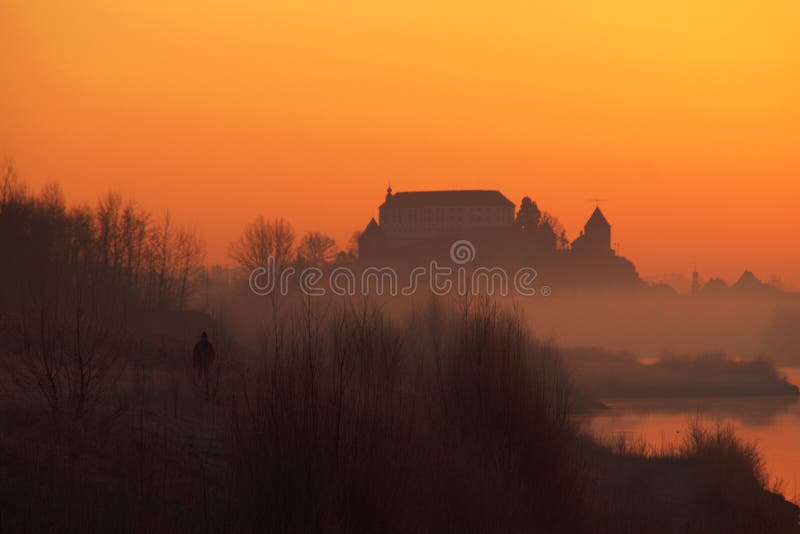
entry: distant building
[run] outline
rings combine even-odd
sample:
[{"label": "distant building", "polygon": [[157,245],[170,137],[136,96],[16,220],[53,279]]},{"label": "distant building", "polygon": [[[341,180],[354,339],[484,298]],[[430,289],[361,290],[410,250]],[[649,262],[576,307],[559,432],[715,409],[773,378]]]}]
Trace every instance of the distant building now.
[{"label": "distant building", "polygon": [[434,259],[448,262],[450,246],[454,241],[465,239],[472,243],[477,253],[472,265],[522,265],[535,266],[542,280],[554,280],[569,285],[613,283],[642,284],[632,263],[616,255],[611,245],[611,226],[599,208],[595,208],[579,237],[573,241],[570,248],[558,246],[556,234],[536,207],[527,224],[533,224],[534,231],[525,226],[525,216],[517,217],[514,203],[497,190],[473,190],[394,192],[388,187],[384,202],[379,207],[378,220],[371,219],[359,237],[359,258],[362,263],[376,265],[413,266]]},{"label": "distant building", "polygon": [[483,253],[487,253],[510,237],[514,229],[515,205],[499,191],[491,190],[422,191],[393,193],[392,189],[388,187],[384,202],[379,207],[379,220],[371,219],[359,238],[359,258],[366,263],[378,262],[407,263],[449,252],[449,243],[458,239],[468,239],[478,245]]},{"label": "distant building", "polygon": [[476,229],[510,227],[514,221],[514,204],[497,190],[467,190],[445,191],[407,192],[392,193],[392,189],[388,187],[385,201],[379,208],[379,225],[385,235],[390,238],[424,238],[440,236],[467,229]]},{"label": "distant building", "polygon": [[380,259],[384,252],[385,236],[383,231],[373,217],[365,229],[361,234],[358,239],[359,257],[362,262],[371,263],[382,260]]},{"label": "distant building", "polygon": [[611,226],[601,211],[599,207],[596,207],[578,238],[573,241],[572,245],[572,249],[575,253],[584,255],[585,254],[597,255],[602,254],[612,254],[611,241]]},{"label": "distant building", "polygon": [[699,274],[696,268],[695,268],[692,273],[691,286],[690,290],[692,294],[698,294],[701,288],[700,283]]}]

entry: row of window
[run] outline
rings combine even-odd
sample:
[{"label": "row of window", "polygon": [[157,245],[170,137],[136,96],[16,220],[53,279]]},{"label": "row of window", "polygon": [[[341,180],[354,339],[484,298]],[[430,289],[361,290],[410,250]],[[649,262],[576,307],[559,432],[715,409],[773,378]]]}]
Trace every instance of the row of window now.
[{"label": "row of window", "polygon": [[405,226],[391,227],[387,228],[388,235],[392,236],[409,237],[430,236],[443,235],[451,231],[458,231],[463,229],[464,225],[451,225],[453,226],[429,227],[422,227],[418,226],[414,227]]},{"label": "row of window", "polygon": [[436,226],[446,226],[463,225],[464,223],[479,224],[498,224],[509,223],[510,219],[500,216],[484,216],[464,217],[458,216],[456,217],[450,217],[444,220],[440,219],[399,220],[382,221],[381,226],[388,228],[399,226],[415,227]]},{"label": "row of window", "polygon": [[381,214],[381,224],[415,223],[419,222],[430,223],[461,222],[468,221],[482,223],[489,223],[494,222],[498,223],[509,222],[513,219],[513,209],[486,207],[462,208],[452,208],[424,208],[388,209]]}]

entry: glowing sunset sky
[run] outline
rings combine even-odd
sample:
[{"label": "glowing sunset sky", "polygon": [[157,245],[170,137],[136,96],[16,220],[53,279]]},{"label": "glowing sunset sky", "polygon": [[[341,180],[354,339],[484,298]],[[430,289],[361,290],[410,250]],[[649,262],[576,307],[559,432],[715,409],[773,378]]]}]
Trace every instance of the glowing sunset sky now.
[{"label": "glowing sunset sky", "polygon": [[695,260],[703,274],[734,278],[747,267],[763,278],[775,273],[800,286],[800,31],[800,3],[795,0],[724,0],[511,2],[420,1],[220,2],[138,1],[122,8],[123,2],[0,0],[0,154],[12,156],[29,184],[60,180],[70,202],[91,202],[111,188],[134,197],[156,214],[168,208],[180,220],[197,224],[208,245],[210,262],[227,261],[227,245],[256,214],[287,217],[300,232],[320,228],[344,243],[375,214],[389,180],[395,189],[499,188],[516,203],[526,194],[560,218],[573,239],[594,207],[587,199],[601,195],[620,252],[634,261],[643,275],[690,271]]}]

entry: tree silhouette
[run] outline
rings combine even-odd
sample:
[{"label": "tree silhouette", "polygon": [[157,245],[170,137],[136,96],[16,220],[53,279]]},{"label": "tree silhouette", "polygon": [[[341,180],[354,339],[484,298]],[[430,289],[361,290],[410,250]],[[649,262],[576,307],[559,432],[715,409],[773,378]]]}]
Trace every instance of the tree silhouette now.
[{"label": "tree silhouette", "polygon": [[290,224],[281,218],[270,221],[259,215],[256,219],[246,225],[238,241],[231,244],[229,251],[230,256],[239,266],[243,270],[248,273],[257,268],[266,266],[270,257],[274,259],[277,268],[291,262],[295,238],[295,234]]},{"label": "tree silhouette", "polygon": [[563,226],[557,218],[551,214],[540,210],[536,202],[526,195],[521,202],[515,220],[518,229],[525,237],[527,242],[531,244],[536,251],[553,251],[566,249],[569,244]]},{"label": "tree silhouette", "polygon": [[317,267],[331,262],[336,256],[336,243],[333,238],[320,232],[310,232],[302,238],[297,250],[297,259],[300,264],[307,266],[313,266]]},{"label": "tree silhouette", "polygon": [[516,223],[522,232],[534,232],[539,226],[541,220],[542,214],[535,201],[532,201],[530,197],[527,196],[522,199],[516,218]]}]

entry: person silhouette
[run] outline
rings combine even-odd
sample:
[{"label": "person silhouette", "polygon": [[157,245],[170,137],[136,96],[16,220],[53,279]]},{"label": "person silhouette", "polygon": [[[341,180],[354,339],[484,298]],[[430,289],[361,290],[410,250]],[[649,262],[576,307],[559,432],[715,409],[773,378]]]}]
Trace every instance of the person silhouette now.
[{"label": "person silhouette", "polygon": [[209,342],[207,334],[204,330],[200,335],[200,340],[195,344],[193,352],[193,361],[195,372],[198,378],[205,386],[207,395],[209,392],[209,378],[211,367],[215,358],[215,353],[213,345]]}]

